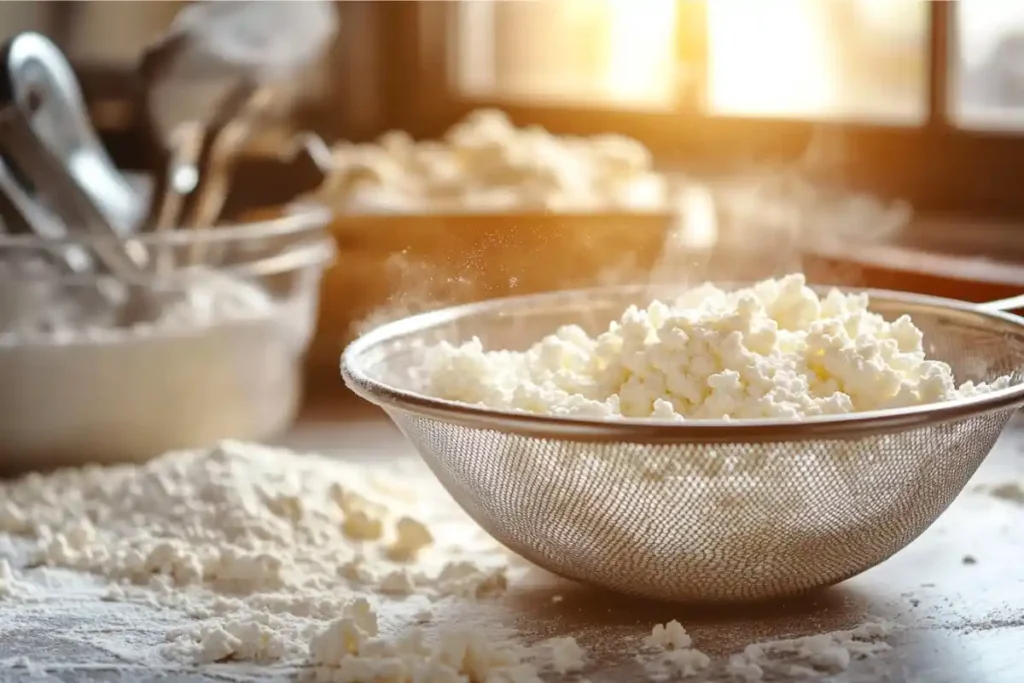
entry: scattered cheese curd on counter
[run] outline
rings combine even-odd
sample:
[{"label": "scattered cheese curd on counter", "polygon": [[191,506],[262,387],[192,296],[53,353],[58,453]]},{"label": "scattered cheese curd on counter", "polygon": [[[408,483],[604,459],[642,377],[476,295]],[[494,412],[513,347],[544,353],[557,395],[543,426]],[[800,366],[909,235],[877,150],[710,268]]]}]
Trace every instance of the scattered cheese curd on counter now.
[{"label": "scattered cheese curd on counter", "polygon": [[808,288],[803,274],[793,274],[730,293],[706,283],[670,303],[656,301],[643,310],[632,306],[595,339],[578,326],[564,326],[523,352],[485,349],[478,338],[457,346],[445,342],[425,349],[422,365],[409,372],[414,390],[430,396],[489,408],[562,416],[680,420],[721,419],[796,419],[938,403],[1009,387],[1008,376],[986,384],[966,382],[957,387],[949,364],[926,358],[922,332],[907,315],[891,321],[868,310],[869,296],[833,290],[823,297]]}]

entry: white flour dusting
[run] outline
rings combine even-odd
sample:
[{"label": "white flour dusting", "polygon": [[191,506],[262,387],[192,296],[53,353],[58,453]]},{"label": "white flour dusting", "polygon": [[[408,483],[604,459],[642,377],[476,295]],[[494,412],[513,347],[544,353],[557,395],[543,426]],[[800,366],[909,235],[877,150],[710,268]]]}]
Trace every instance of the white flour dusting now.
[{"label": "white flour dusting", "polygon": [[312,301],[275,301],[257,286],[213,271],[196,271],[180,296],[168,301],[153,321],[122,327],[116,326],[109,301],[119,293],[81,292],[79,297],[60,296],[46,279],[15,278],[6,284],[0,303],[0,384],[17,395],[0,414],[0,452],[5,467],[22,464],[36,468],[99,461],[135,460],[153,456],[171,448],[193,447],[225,438],[262,438],[289,424],[298,400],[298,364],[306,343],[306,329],[311,324],[304,309],[315,305],[315,294],[301,293]]},{"label": "white flour dusting", "polygon": [[[325,668],[342,668],[326,680],[343,680],[345,669],[395,665],[381,662],[394,647],[414,647],[407,631],[397,641],[393,623],[377,625],[373,611],[383,603],[419,622],[432,604],[455,600],[485,600],[506,590],[508,554],[456,511],[420,470],[347,464],[239,442],[225,442],[212,450],[175,452],[143,465],[65,470],[0,485],[0,535],[11,549],[13,569],[0,564],[0,583],[8,600],[17,600],[20,623],[52,619],[70,595],[91,596],[93,613],[125,603],[155,614],[140,630],[165,642],[138,647],[115,646],[120,656],[146,663],[208,663],[230,661],[301,665],[311,658]],[[525,666],[513,646],[476,628],[438,643],[420,643],[447,662],[452,648],[486,648],[490,669]],[[405,577],[408,597],[389,596],[393,576]],[[416,496],[424,487],[440,504]],[[53,594],[63,592],[64,600],[50,601]],[[72,576],[73,589],[61,582]],[[366,619],[350,621],[357,612]]]},{"label": "white flour dusting", "polygon": [[[594,661],[572,637],[555,637],[527,647],[515,634],[480,616],[445,629],[434,617],[471,601],[486,614],[486,605],[501,600],[509,582],[520,578],[510,555],[458,510],[420,463],[349,463],[239,442],[224,442],[213,449],[173,452],[145,464],[67,470],[0,483],[0,631],[9,650],[41,629],[79,651],[88,647],[109,657],[118,671],[172,671],[195,665],[260,668],[244,670],[267,676],[309,671],[321,682],[392,681],[399,683],[529,683],[546,676],[583,672]],[[778,657],[796,657],[809,670],[831,671],[845,668],[851,658],[879,653],[884,647],[875,642],[889,632],[869,624],[853,631],[753,646],[731,660],[714,662],[696,648],[680,623],[655,627],[638,658],[651,680],[732,671],[733,680],[756,680],[753,666],[771,672]],[[20,662],[47,671],[96,665],[60,660]]]}]

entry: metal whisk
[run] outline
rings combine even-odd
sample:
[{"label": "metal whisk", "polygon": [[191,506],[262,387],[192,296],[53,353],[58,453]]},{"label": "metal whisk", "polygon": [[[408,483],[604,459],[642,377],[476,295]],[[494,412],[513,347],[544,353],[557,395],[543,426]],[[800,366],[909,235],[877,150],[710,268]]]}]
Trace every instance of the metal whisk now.
[{"label": "metal whisk", "polygon": [[[343,379],[357,394],[383,407],[460,505],[496,539],[534,563],[564,577],[650,598],[706,602],[752,600],[789,595],[840,582],[887,559],[921,534],[959,494],[1024,399],[1024,318],[966,303],[893,292],[871,291],[872,309],[889,319],[908,313],[925,334],[929,355],[950,364],[959,381],[1011,376],[1011,387],[982,396],[928,406],[792,421],[710,421],[671,423],[633,420],[603,421],[495,411],[417,395],[402,388],[402,378],[421,356],[423,344],[466,341],[475,335],[492,348],[523,349],[561,325],[576,323],[591,333],[600,332],[627,307],[680,293],[646,287],[620,287],[502,299],[427,313],[381,326],[352,343],[341,358]],[[1022,305],[1019,299],[996,304]]]}]

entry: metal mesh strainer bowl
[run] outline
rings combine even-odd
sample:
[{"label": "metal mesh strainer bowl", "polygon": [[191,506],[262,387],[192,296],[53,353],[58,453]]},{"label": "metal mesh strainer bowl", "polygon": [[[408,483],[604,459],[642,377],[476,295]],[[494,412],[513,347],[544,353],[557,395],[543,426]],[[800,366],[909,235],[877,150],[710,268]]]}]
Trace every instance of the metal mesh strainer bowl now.
[{"label": "metal mesh strainer bowl", "polygon": [[602,331],[630,304],[642,305],[680,292],[646,287],[618,287],[494,300],[427,313],[381,326],[352,343],[341,358],[344,380],[357,394],[383,407],[460,505],[497,540],[534,563],[564,577],[650,598],[705,602],[751,600],[792,594],[840,582],[885,560],[921,534],[959,494],[1024,399],[1024,319],[959,302],[885,291],[871,291],[872,309],[888,318],[907,313],[924,332],[929,355],[952,365],[958,382],[1012,376],[1011,387],[985,396],[929,406],[806,420],[668,423],[645,420],[601,421],[501,412],[430,398],[403,389],[401,379],[426,344],[480,337],[489,348],[524,349],[565,323],[577,323],[593,334]]}]

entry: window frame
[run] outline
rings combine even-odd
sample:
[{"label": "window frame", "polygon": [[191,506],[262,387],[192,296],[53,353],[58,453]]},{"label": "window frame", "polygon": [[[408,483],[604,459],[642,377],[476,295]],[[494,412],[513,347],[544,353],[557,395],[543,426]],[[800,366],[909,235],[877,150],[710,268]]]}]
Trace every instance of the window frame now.
[{"label": "window frame", "polygon": [[892,126],[877,124],[708,115],[695,111],[645,111],[559,104],[520,103],[458,95],[452,76],[456,41],[452,39],[458,3],[413,1],[375,4],[385,13],[381,25],[385,65],[382,72],[386,127],[405,129],[415,136],[434,137],[467,113],[479,107],[500,107],[519,125],[538,124],[556,133],[593,134],[613,131],[637,138],[651,149],[657,161],[665,166],[702,174],[718,174],[759,165],[792,164],[802,157],[815,134],[840,134],[843,142],[841,177],[827,178],[850,188],[909,201],[918,212],[967,215],[1009,219],[1024,218],[1024,193],[1017,188],[1015,174],[1024,171],[1024,135],[959,128],[950,121],[950,78],[955,60],[950,52],[957,2],[929,2],[928,117],[921,126]]}]

